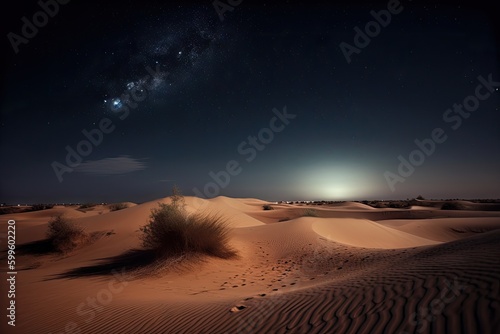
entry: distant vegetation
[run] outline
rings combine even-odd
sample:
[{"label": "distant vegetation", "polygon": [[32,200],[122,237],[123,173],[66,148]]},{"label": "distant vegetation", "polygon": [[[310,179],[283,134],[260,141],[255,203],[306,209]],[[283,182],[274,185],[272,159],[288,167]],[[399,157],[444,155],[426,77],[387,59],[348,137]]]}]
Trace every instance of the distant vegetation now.
[{"label": "distant vegetation", "polygon": [[443,210],[463,210],[467,208],[462,204],[457,202],[456,202],[444,202],[441,208]]},{"label": "distant vegetation", "polygon": [[0,215],[9,214],[13,214],[25,212],[30,211],[29,208],[24,207],[12,206],[8,206],[6,207],[1,207],[0,210]]},{"label": "distant vegetation", "polygon": [[317,210],[311,209],[308,209],[304,210],[303,216],[308,217],[318,217],[318,215]]},{"label": "distant vegetation", "polygon": [[265,205],[263,205],[263,209],[266,210],[274,210],[274,209],[271,205],[267,204]]},{"label": "distant vegetation", "polygon": [[90,236],[79,226],[70,221],[62,215],[58,215],[50,220],[48,224],[47,237],[53,248],[53,250],[64,254],[69,252],[90,241]]},{"label": "distant vegetation", "polygon": [[[500,199],[461,199],[457,198],[453,199],[426,199],[421,195],[416,197],[418,198],[402,200],[372,200],[352,201],[376,208],[409,209],[413,206],[427,207],[432,208],[446,210],[462,210],[485,211],[500,211]],[[278,204],[293,204],[301,206],[316,206],[325,205],[334,207],[346,201],[323,201],[279,201]],[[470,202],[470,205],[465,205],[458,201],[463,201]]]},{"label": "distant vegetation", "polygon": [[86,209],[94,207],[98,205],[97,203],[83,203],[85,204],[81,204],[79,207],[79,209]]},{"label": "distant vegetation", "polygon": [[122,210],[128,208],[128,205],[125,203],[115,203],[117,204],[113,204],[109,205],[110,212],[111,211],[115,211]]},{"label": "distant vegetation", "polygon": [[38,211],[42,210],[51,209],[54,207],[54,204],[35,204],[33,205],[32,205],[30,210],[28,211]]},{"label": "distant vegetation", "polygon": [[154,251],[159,259],[171,256],[175,256],[191,254],[196,254],[207,255],[226,259],[235,256],[236,252],[229,246],[229,229],[225,220],[219,216],[215,215],[199,213],[189,214],[186,212],[184,199],[179,190],[174,186],[170,204],[159,203],[159,207],[151,209],[151,215],[148,224],[140,228],[142,244],[145,249]]},{"label": "distant vegetation", "polygon": [[34,204],[30,206],[10,206],[0,207],[0,215],[3,214],[12,214],[26,212],[39,211],[53,208],[55,204]]}]

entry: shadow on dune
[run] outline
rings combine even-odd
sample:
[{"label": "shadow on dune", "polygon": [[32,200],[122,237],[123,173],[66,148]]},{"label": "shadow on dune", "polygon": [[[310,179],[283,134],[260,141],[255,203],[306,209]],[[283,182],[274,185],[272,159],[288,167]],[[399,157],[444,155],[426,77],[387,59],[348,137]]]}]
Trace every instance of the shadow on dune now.
[{"label": "shadow on dune", "polygon": [[44,240],[39,240],[19,245],[16,248],[16,252],[21,255],[46,255],[56,253],[53,246],[51,239],[42,239]]},{"label": "shadow on dune", "polygon": [[[53,255],[57,254],[61,255],[65,254],[56,248],[54,245],[54,241],[48,238],[31,242],[30,242],[16,246],[16,252],[20,255],[33,255],[37,256],[48,255]],[[68,253],[82,247],[93,243],[105,236],[109,236],[115,233],[112,231],[98,231],[90,234],[90,238],[86,238],[83,242],[75,246],[68,250]]]},{"label": "shadow on dune", "polygon": [[98,259],[98,264],[90,266],[86,266],[73,269],[60,274],[55,275],[47,280],[58,279],[72,279],[84,277],[101,276],[110,276],[117,272],[121,272],[125,270],[128,272],[137,272],[149,266],[154,265],[157,261],[154,252],[147,250],[142,250],[134,249],[113,257]]}]

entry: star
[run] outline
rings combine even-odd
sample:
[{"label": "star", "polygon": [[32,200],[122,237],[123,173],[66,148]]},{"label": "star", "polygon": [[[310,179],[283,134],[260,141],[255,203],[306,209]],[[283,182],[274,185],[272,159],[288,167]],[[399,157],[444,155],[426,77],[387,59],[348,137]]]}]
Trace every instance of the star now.
[{"label": "star", "polygon": [[115,109],[120,109],[123,105],[121,99],[117,98],[118,99],[114,99],[112,103],[113,107],[117,108]]}]

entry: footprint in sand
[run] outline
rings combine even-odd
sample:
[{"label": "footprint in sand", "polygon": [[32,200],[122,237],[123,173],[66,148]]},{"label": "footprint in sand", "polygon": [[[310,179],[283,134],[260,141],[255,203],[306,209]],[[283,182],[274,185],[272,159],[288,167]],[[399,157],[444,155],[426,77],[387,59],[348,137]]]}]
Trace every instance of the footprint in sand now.
[{"label": "footprint in sand", "polygon": [[233,307],[230,309],[230,313],[231,312],[233,313],[238,312],[246,308],[246,306],[242,305],[238,305]]}]

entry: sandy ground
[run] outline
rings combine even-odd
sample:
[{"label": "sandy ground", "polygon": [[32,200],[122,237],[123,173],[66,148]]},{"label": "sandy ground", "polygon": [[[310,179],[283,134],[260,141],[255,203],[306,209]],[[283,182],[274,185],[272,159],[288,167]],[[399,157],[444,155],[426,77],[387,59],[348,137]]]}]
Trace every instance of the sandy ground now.
[{"label": "sandy ground", "polygon": [[2,237],[6,236],[8,219],[15,219],[17,246],[43,243],[48,219],[62,212],[90,232],[101,232],[98,240],[65,256],[50,254],[16,254],[16,327],[7,325],[6,243],[2,238],[0,267],[3,274],[0,295],[2,313],[0,333],[334,333],[500,333],[500,211],[445,211],[424,207],[405,209],[376,209],[355,202],[315,207],[317,217],[303,216],[308,207],[287,204],[273,205],[274,210],[264,211],[262,205],[269,203],[256,199],[235,199],[224,197],[206,200],[187,197],[188,210],[217,213],[227,218],[232,228],[231,245],[239,251],[239,258],[228,260],[207,257],[200,262],[188,264],[172,263],[172,269],[159,274],[138,278],[130,275],[131,267],[139,261],[129,250],[140,249],[139,228],[147,222],[151,209],[157,206],[157,200],[110,213],[104,205],[83,212],[74,207],[57,207],[48,210],[0,216]]}]

